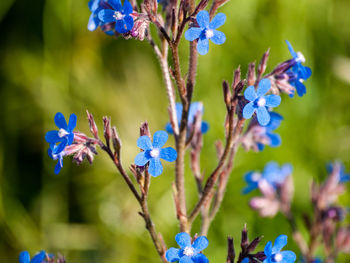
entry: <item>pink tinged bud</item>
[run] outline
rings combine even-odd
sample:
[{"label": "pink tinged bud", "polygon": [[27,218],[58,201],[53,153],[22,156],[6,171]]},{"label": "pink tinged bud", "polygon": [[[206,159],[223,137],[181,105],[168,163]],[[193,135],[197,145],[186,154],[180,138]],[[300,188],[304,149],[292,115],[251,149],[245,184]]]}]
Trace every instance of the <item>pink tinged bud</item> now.
[{"label": "pink tinged bud", "polygon": [[279,203],[276,199],[272,199],[264,197],[254,197],[256,198],[252,198],[250,202],[250,206],[255,210],[259,212],[260,216],[265,217],[271,217],[275,216],[278,212],[280,207]]},{"label": "pink tinged bud", "polygon": [[275,199],[276,197],[275,191],[274,187],[269,184],[265,179],[263,179],[258,182],[258,187],[263,195],[269,198]]},{"label": "pink tinged bud", "polygon": [[93,117],[92,113],[91,115],[87,110],[86,113],[87,111],[87,115],[89,123],[90,130],[92,134],[95,138],[98,138],[98,129]]},{"label": "pink tinged bud", "polygon": [[336,237],[336,249],[344,253],[350,253],[350,228],[348,227],[343,227],[339,229],[337,234]]},{"label": "pink tinged bud", "polygon": [[290,211],[290,208],[294,193],[294,186],[292,176],[287,176],[281,186],[280,195],[281,206],[281,210],[284,212],[286,212]]}]

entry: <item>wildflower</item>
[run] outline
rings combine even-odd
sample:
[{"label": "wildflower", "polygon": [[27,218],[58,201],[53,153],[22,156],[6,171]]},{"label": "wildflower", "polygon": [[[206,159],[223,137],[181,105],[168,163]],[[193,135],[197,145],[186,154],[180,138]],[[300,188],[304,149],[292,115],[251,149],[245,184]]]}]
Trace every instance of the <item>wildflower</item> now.
[{"label": "wildflower", "polygon": [[[203,114],[203,104],[200,102],[192,102],[190,106],[188,116],[188,121],[187,123],[189,131],[195,123],[195,117],[196,117],[198,113]],[[178,123],[179,126],[181,121],[182,116],[182,112],[183,108],[181,103],[176,103],[176,112]],[[203,134],[207,132],[209,128],[209,126],[207,122],[203,121],[201,124],[201,131]],[[166,130],[169,134],[173,134],[173,130],[171,124],[167,123],[165,128]]]},{"label": "wildflower", "polygon": [[245,105],[243,109],[243,118],[247,119],[251,118],[256,111],[257,119],[259,124],[264,126],[268,124],[270,120],[270,115],[266,107],[276,107],[280,104],[281,100],[280,96],[272,94],[264,96],[270,90],[271,84],[269,79],[262,79],[259,83],[257,91],[256,92],[254,86],[250,86],[246,89],[244,93],[244,97],[250,102]]},{"label": "wildflower", "polygon": [[[287,73],[289,77],[289,83],[296,88],[297,92],[300,97],[304,95],[306,92],[306,88],[304,84],[303,85],[303,81],[308,79],[311,76],[312,72],[310,68],[302,65],[305,61],[305,58],[301,52],[297,52],[297,53],[294,51],[292,46],[289,41],[286,40],[287,45],[290,52],[293,57],[295,64],[289,69]],[[295,96],[291,93],[291,97]]]},{"label": "wildflower", "polygon": [[91,14],[89,18],[88,26],[88,30],[93,31],[97,29],[101,22],[98,16],[99,11],[103,10],[102,9],[101,5],[101,1],[105,2],[103,1],[105,0],[90,0],[88,4]]},{"label": "wildflower", "polygon": [[294,263],[296,259],[296,254],[292,251],[281,251],[281,250],[287,243],[287,236],[285,235],[281,235],[276,238],[274,245],[272,247],[272,242],[270,241],[267,243],[264,249],[264,252],[266,256],[266,259],[262,262],[265,263],[273,263],[277,262],[284,263]]},{"label": "wildflower", "polygon": [[161,148],[166,142],[168,138],[167,132],[163,131],[156,131],[153,137],[153,144],[149,137],[145,135],[140,137],[137,141],[137,146],[144,151],[140,153],[135,157],[135,164],[139,166],[145,166],[148,162],[149,164],[148,172],[154,177],[158,176],[162,173],[163,169],[160,159],[163,159],[169,162],[175,161],[177,157],[177,153],[176,150],[170,147],[165,148]]},{"label": "wildflower", "polygon": [[115,21],[115,30],[119,33],[123,34],[128,32],[132,29],[134,24],[134,19],[129,15],[133,13],[133,8],[129,1],[127,0],[124,1],[124,5],[121,4],[120,0],[110,0],[109,3],[112,9],[103,9],[99,11],[98,16],[101,21],[105,23],[114,23]]},{"label": "wildflower", "polygon": [[[266,145],[268,145],[271,147],[276,147],[280,146],[281,142],[281,139],[279,135],[271,132],[273,131],[279,127],[283,118],[280,114],[274,112],[270,112],[270,119],[269,123],[265,126],[262,126],[263,130],[263,134],[260,134],[268,140],[265,141],[267,141]],[[264,144],[262,143],[257,143],[258,148],[261,152],[264,148]]]},{"label": "wildflower", "polygon": [[219,45],[223,44],[226,40],[225,34],[221,32],[216,30],[216,29],[224,24],[226,19],[226,15],[222,13],[218,13],[210,23],[210,17],[208,12],[202,9],[197,15],[196,19],[199,27],[192,27],[188,29],[185,33],[185,38],[189,41],[193,41],[198,39],[198,43],[197,48],[199,54],[204,55],[208,53],[209,47],[209,39],[215,44]]},{"label": "wildflower", "polygon": [[[47,132],[45,136],[45,140],[49,143],[51,148],[54,149],[54,154],[58,154],[58,153],[62,152],[67,145],[71,145],[73,143],[74,137],[73,129],[76,127],[77,117],[74,113],[70,115],[68,126],[65,119],[62,113],[58,112],[55,116],[54,120],[56,125],[59,129],[58,131],[51,131]],[[57,144],[55,143],[59,143],[57,148],[52,146]]]},{"label": "wildflower", "polygon": [[327,164],[327,170],[329,174],[332,174],[334,172],[338,173],[339,177],[339,183],[344,183],[350,181],[350,174],[345,174],[345,169],[344,164],[340,163],[341,162],[337,162],[334,164],[331,163]]},{"label": "wildflower", "polygon": [[65,152],[63,151],[56,153],[58,146],[54,145],[48,149],[48,154],[50,158],[54,160],[58,160],[58,161],[55,167],[54,172],[56,174],[58,174],[63,167],[63,157],[65,156]]},{"label": "wildflower", "polygon": [[46,260],[48,257],[51,258],[53,257],[49,255],[47,255],[45,251],[42,251],[38,253],[30,260],[30,254],[26,251],[22,251],[19,256],[19,263],[40,263],[47,262]]},{"label": "wildflower", "polygon": [[204,236],[200,236],[191,244],[191,238],[188,233],[183,232],[176,235],[175,239],[177,243],[180,247],[180,249],[175,248],[171,248],[166,251],[166,259],[170,262],[174,262],[178,261],[182,263],[208,263],[209,261],[206,256],[199,252],[205,249],[208,245],[208,239]]}]

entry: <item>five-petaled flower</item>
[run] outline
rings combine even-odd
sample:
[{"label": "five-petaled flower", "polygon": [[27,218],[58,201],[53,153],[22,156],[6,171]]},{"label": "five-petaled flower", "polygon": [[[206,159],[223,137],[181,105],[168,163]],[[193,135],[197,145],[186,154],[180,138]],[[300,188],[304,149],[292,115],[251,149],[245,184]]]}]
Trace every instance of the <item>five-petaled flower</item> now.
[{"label": "five-petaled flower", "polygon": [[[289,69],[287,73],[289,77],[289,83],[293,86],[295,87],[297,92],[300,97],[304,95],[306,92],[306,88],[304,84],[303,85],[303,81],[308,79],[311,76],[312,72],[310,68],[302,65],[305,61],[305,58],[301,52],[295,52],[292,46],[289,41],[286,40],[287,45],[290,52],[293,57],[295,64]],[[294,93],[289,96],[294,97]]]},{"label": "five-petaled flower", "polygon": [[277,263],[275,262],[284,263],[294,263],[296,259],[296,254],[292,251],[281,251],[283,247],[287,244],[287,236],[285,235],[279,235],[275,240],[275,242],[273,246],[271,240],[267,243],[264,249],[264,252],[266,256],[266,259],[262,262],[265,263]]},{"label": "five-petaled flower", "polygon": [[[279,134],[273,133],[272,132],[279,127],[283,118],[281,115],[275,112],[270,112],[270,120],[268,124],[266,126],[262,126],[263,132],[262,136],[266,136],[268,143],[266,144],[272,147],[276,147],[280,146],[281,142],[281,138]],[[257,145],[259,150],[262,151],[264,148],[264,144],[258,142]]]},{"label": "five-petaled flower", "polygon": [[175,161],[177,157],[177,153],[176,150],[170,147],[162,148],[168,139],[168,134],[164,131],[156,131],[153,137],[153,144],[149,137],[145,135],[140,137],[137,141],[137,146],[143,150],[136,156],[134,161],[137,166],[145,166],[148,162],[149,164],[148,172],[155,177],[160,175],[163,171],[163,167],[159,159],[163,159],[169,162]]},{"label": "five-petaled flower", "polygon": [[264,126],[268,124],[270,120],[270,115],[266,107],[276,107],[280,104],[281,100],[280,96],[274,94],[264,95],[270,90],[271,84],[270,79],[262,79],[259,83],[257,91],[256,92],[254,86],[250,86],[244,91],[244,96],[249,102],[244,106],[243,111],[243,118],[247,119],[251,118],[256,111],[257,119],[259,124]]},{"label": "five-petaled flower", "polygon": [[[39,263],[48,262],[45,260],[49,257],[48,256],[45,251],[42,251],[38,253],[31,259],[30,260],[30,256],[29,252],[25,251],[22,251],[19,256],[19,263]],[[50,258],[52,257],[50,256],[49,256]]]},{"label": "five-petaled flower", "polygon": [[255,171],[249,172],[245,175],[245,181],[247,182],[248,186],[246,186],[243,190],[243,194],[246,194],[259,187],[259,184],[263,181],[269,184],[273,189],[277,189],[278,187],[282,185],[286,178],[287,177],[292,174],[292,166],[289,164],[285,164],[280,168],[278,164],[275,162],[270,162],[265,165],[264,170],[262,173],[256,172]]},{"label": "five-petaled flower", "polygon": [[189,41],[193,41],[198,39],[198,43],[197,48],[199,54],[204,55],[208,53],[209,47],[209,38],[214,44],[221,45],[226,41],[226,37],[224,33],[216,30],[216,29],[224,24],[226,19],[226,15],[222,13],[218,13],[210,22],[210,17],[208,12],[202,9],[197,15],[196,19],[199,27],[192,27],[188,29],[185,33],[185,38]]},{"label": "five-petaled flower", "polygon": [[[192,102],[190,106],[188,116],[188,118],[187,127],[189,131],[195,123],[195,117],[196,117],[198,113],[203,114],[203,104],[200,102]],[[179,127],[181,120],[183,107],[181,103],[176,103],[176,113]],[[200,129],[201,129],[201,133],[205,133],[208,131],[209,127],[208,123],[204,121],[202,121]],[[165,128],[166,130],[169,134],[173,134],[173,130],[171,124],[167,123]]]},{"label": "five-petaled flower", "polygon": [[[73,131],[76,126],[77,118],[76,114],[71,114],[70,116],[68,125],[62,113],[58,112],[55,116],[54,120],[56,125],[59,129],[58,131],[56,130],[47,132],[45,136],[45,140],[49,143],[50,143],[50,147],[53,151],[54,154],[57,154],[63,151],[66,146],[72,144],[74,139],[74,135]],[[53,147],[57,144],[58,142],[58,147]]]},{"label": "five-petaled flower", "polygon": [[183,232],[179,233],[175,236],[176,243],[180,246],[180,249],[175,248],[171,248],[166,251],[166,259],[170,262],[174,262],[179,261],[179,263],[208,263],[209,261],[206,256],[199,252],[205,249],[208,245],[208,239],[204,236],[200,236],[191,244],[191,236],[187,233]]},{"label": "five-petaled flower", "polygon": [[121,4],[120,0],[110,0],[109,3],[112,9],[102,9],[98,14],[99,19],[104,23],[114,23],[115,21],[115,30],[119,33],[123,34],[128,32],[132,29],[134,24],[134,20],[132,16],[129,14],[132,14],[133,10],[133,8],[129,1],[127,0],[124,1],[124,5]]}]

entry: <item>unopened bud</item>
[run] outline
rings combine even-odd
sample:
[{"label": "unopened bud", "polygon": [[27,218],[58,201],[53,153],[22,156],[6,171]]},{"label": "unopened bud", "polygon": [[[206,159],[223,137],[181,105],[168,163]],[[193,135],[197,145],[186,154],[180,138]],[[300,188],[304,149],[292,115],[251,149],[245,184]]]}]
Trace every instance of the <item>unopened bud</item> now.
[{"label": "unopened bud", "polygon": [[93,117],[92,113],[91,115],[87,110],[86,113],[87,111],[87,115],[89,123],[90,130],[93,136],[97,139],[98,139],[98,129]]}]

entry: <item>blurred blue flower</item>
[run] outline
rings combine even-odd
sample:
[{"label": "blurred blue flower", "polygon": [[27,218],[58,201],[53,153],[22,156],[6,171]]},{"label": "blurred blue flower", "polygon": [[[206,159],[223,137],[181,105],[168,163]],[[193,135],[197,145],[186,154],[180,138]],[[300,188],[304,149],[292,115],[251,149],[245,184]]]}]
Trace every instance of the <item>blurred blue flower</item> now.
[{"label": "blurred blue flower", "polygon": [[170,262],[174,262],[179,261],[179,263],[208,263],[209,261],[203,253],[199,253],[206,248],[209,244],[208,239],[204,236],[200,236],[191,244],[191,238],[188,233],[183,232],[176,235],[175,239],[177,243],[180,247],[180,249],[175,248],[171,248],[166,251],[166,259]]},{"label": "blurred blue flower", "polygon": [[262,262],[265,263],[277,263],[275,262],[284,263],[294,263],[296,259],[296,254],[292,251],[281,251],[283,247],[287,244],[287,236],[285,235],[281,235],[276,238],[274,245],[272,247],[272,242],[270,241],[267,243],[264,249],[264,252],[266,256],[266,259]]},{"label": "blurred blue flower", "polygon": [[[289,41],[286,40],[287,45],[295,63],[288,71],[289,79],[289,83],[293,86],[295,87],[297,92],[300,97],[304,95],[306,92],[306,88],[304,84],[303,83],[304,80],[306,80],[311,76],[312,72],[310,68],[302,65],[305,61],[305,58],[301,52],[296,53],[293,48]],[[290,96],[292,97],[295,95],[293,94]]]},{"label": "blurred blue flower", "polygon": [[264,180],[275,189],[281,185],[290,174],[291,176],[292,170],[292,166],[289,164],[285,164],[280,168],[278,164],[275,162],[270,162],[266,164],[262,173],[252,171],[247,173],[245,176],[245,180],[248,185],[242,190],[243,194],[246,194],[258,188],[259,184],[260,181]]},{"label": "blurred blue flower", "polygon": [[[273,131],[279,127],[283,118],[281,115],[275,112],[270,112],[270,119],[269,123],[265,126],[261,126],[264,128],[263,132],[264,132],[263,136],[266,136],[268,139],[268,145],[271,147],[276,147],[280,146],[281,142],[281,138],[280,138],[279,134],[272,133]],[[264,148],[264,144],[262,143],[257,143],[258,147],[258,148],[261,152]]]},{"label": "blurred blue flower", "polygon": [[145,135],[140,137],[137,141],[137,146],[143,150],[143,152],[141,152],[136,156],[134,161],[136,165],[141,166],[145,166],[148,162],[149,164],[148,172],[154,177],[158,176],[162,173],[163,169],[160,159],[163,159],[169,162],[175,161],[177,157],[177,153],[176,150],[170,147],[162,148],[168,139],[168,134],[164,131],[156,131],[153,137],[153,144],[149,137]]},{"label": "blurred blue flower", "polygon": [[333,173],[333,172],[337,165],[337,167],[339,174],[339,183],[345,183],[350,181],[350,174],[346,174],[345,172],[345,168],[343,163],[337,162],[333,164],[332,163],[328,163],[327,166],[327,170],[329,174]]},{"label": "blurred blue flower", "polygon": [[120,0],[109,0],[109,2],[108,2],[112,9],[102,9],[98,14],[99,19],[104,23],[115,23],[115,30],[119,33],[123,34],[129,32],[133,27],[134,23],[134,19],[129,15],[133,12],[133,8],[129,1],[127,0],[124,1],[124,5],[122,5]]},{"label": "blurred blue flower", "polygon": [[[65,147],[72,144],[74,139],[74,135],[73,131],[76,126],[77,118],[76,114],[71,114],[70,116],[68,125],[62,113],[58,112],[55,116],[54,119],[56,126],[60,129],[57,131],[51,131],[47,132],[45,136],[45,140],[49,143],[50,143],[50,147],[54,150],[54,154],[57,154],[64,150]],[[57,144],[55,143],[59,143],[57,147],[52,147]]]},{"label": "blurred blue flower", "polygon": [[218,13],[210,23],[210,17],[208,12],[202,9],[197,15],[196,19],[199,27],[192,27],[188,29],[185,33],[185,38],[189,41],[193,41],[198,39],[197,51],[202,55],[208,54],[209,48],[209,38],[214,44],[221,45],[226,41],[226,37],[224,33],[216,30],[216,29],[224,24],[226,19],[226,15],[222,13]]},{"label": "blurred blue flower", "polygon": [[249,258],[247,257],[243,259],[242,262],[243,263],[249,263]]},{"label": "blurred blue flower", "polygon": [[262,79],[259,83],[258,87],[256,92],[254,86],[250,86],[244,91],[244,96],[249,102],[244,106],[243,111],[243,118],[247,119],[251,118],[256,111],[257,119],[259,124],[264,126],[268,124],[270,120],[270,115],[266,107],[276,107],[280,104],[281,100],[280,96],[272,94],[264,96],[270,90],[271,84],[270,79]]},{"label": "blurred blue flower", "polygon": [[[192,102],[190,106],[188,116],[188,122],[187,122],[189,131],[191,129],[192,125],[194,125],[195,118],[197,113],[199,112],[203,115],[203,104],[200,102]],[[176,103],[176,113],[179,127],[181,121],[182,115],[182,111],[183,107],[181,103]],[[209,128],[209,124],[207,122],[203,121],[202,122],[201,127],[201,131],[203,134],[207,132]],[[166,130],[169,134],[173,134],[173,130],[171,125],[168,121],[165,128]]]},{"label": "blurred blue flower", "polygon": [[38,253],[30,260],[30,256],[29,252],[25,251],[22,251],[19,256],[19,263],[43,263],[48,261],[44,260],[47,258],[47,255],[45,251],[42,251]]},{"label": "blurred blue flower", "polygon": [[88,4],[91,14],[89,18],[88,26],[88,30],[93,31],[97,29],[101,22],[98,16],[99,10],[100,12],[102,10],[101,1],[104,2],[106,1],[102,0],[90,0]]},{"label": "blurred blue flower", "polygon": [[54,172],[56,174],[58,174],[63,167],[63,158],[65,154],[65,152],[63,151],[56,153],[57,149],[55,149],[59,146],[53,145],[48,149],[48,154],[50,158],[54,160],[58,160],[58,161],[55,167]]}]

